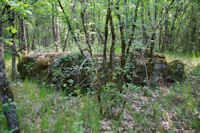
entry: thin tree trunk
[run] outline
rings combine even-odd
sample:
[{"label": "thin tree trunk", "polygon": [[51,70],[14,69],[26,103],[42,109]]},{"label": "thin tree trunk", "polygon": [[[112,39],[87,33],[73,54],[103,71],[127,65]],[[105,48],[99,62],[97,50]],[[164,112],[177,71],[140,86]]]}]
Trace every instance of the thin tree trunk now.
[{"label": "thin tree trunk", "polygon": [[55,6],[56,5],[52,4],[52,29],[53,33],[54,43],[56,42],[56,31],[55,18]]},{"label": "thin tree trunk", "polygon": [[60,46],[61,42],[60,35],[60,24],[59,19],[60,18],[56,17],[56,51],[59,52],[60,52]]},{"label": "thin tree trunk", "polygon": [[92,0],[92,4],[93,8],[92,9],[94,10],[91,10],[92,14],[91,15],[92,21],[93,21],[91,25],[91,34],[90,32],[91,36],[90,34],[91,38],[91,44],[94,44],[95,40],[95,26],[96,22],[95,18],[96,12],[95,4],[95,0]]},{"label": "thin tree trunk", "polygon": [[141,0],[138,0],[136,4],[136,6],[134,12],[135,13],[132,25],[132,31],[128,42],[128,46],[126,52],[126,57],[128,57],[130,49],[131,46],[133,41],[134,41],[134,36],[136,28],[136,24],[138,15],[138,9],[140,1]]},{"label": "thin tree trunk", "polygon": [[99,44],[104,44],[104,41],[103,36],[99,28],[94,25],[95,27],[94,28],[96,29],[97,33],[97,37]]},{"label": "thin tree trunk", "polygon": [[83,11],[81,12],[81,16],[83,28],[85,35],[86,40],[86,44],[88,45],[90,55],[92,56],[92,49],[90,44],[89,29],[88,27],[89,23],[89,16],[87,10],[87,0],[82,0],[82,5]]},{"label": "thin tree trunk", "polygon": [[68,30],[66,38],[64,44],[62,51],[65,52],[67,44],[69,37],[69,30]]},{"label": "thin tree trunk", "polygon": [[25,41],[27,45],[27,52],[29,53],[31,49],[30,50],[29,37],[29,28],[27,24],[25,22]]},{"label": "thin tree trunk", "polygon": [[121,64],[122,70],[124,68],[126,60],[125,58],[126,50],[126,43],[124,31],[125,30],[124,27],[124,23],[121,19],[121,17],[119,13],[119,4],[120,0],[118,0],[116,6],[117,11],[118,11],[117,15],[119,23],[120,32],[121,44]]},{"label": "thin tree trunk", "polygon": [[[152,25],[151,23],[152,27],[153,33],[151,40],[150,47],[150,58],[151,56],[150,61],[151,62],[153,55],[153,51],[155,46],[156,40],[156,31],[157,29],[154,30],[155,25],[156,27],[157,17],[157,5],[158,1],[156,0],[154,0],[154,16],[153,23],[151,20]],[[150,17],[151,19],[151,16]]]},{"label": "thin tree trunk", "polygon": [[104,37],[104,41],[103,56],[103,67],[104,73],[106,76],[107,72],[107,47],[108,33],[108,26],[111,14],[111,6],[110,8],[111,5],[110,0],[108,0],[108,7],[107,12],[105,26]]},{"label": "thin tree trunk", "polygon": [[164,41],[164,45],[163,49],[164,51],[166,47],[169,47],[169,23],[168,18],[169,20],[168,11],[169,9],[165,7],[165,17],[164,24],[165,30],[164,28],[165,32]]},{"label": "thin tree trunk", "polygon": [[[164,51],[163,42],[164,44],[163,35],[164,37],[163,32],[163,26],[164,28],[163,24],[160,24],[159,27],[159,37],[158,41],[159,45],[158,43],[159,51],[162,52]],[[163,16],[163,10],[161,10],[160,14],[160,18],[164,17]]]},{"label": "thin tree trunk", "polygon": [[52,4],[52,27],[53,31],[54,41],[56,49],[56,52],[59,52],[60,50],[60,41],[61,43],[60,38],[60,25],[58,16],[54,16],[56,15],[53,13],[57,12],[56,5],[54,4]]},{"label": "thin tree trunk", "polygon": [[144,23],[144,3],[145,2],[141,1],[141,7],[142,5],[141,14],[141,18],[142,24],[141,22],[142,26],[143,40],[143,44],[146,45],[148,41],[149,38],[146,32],[146,29]]},{"label": "thin tree trunk", "polygon": [[163,52],[162,49],[163,42],[162,35],[163,26],[161,24],[159,28],[159,33],[158,46],[159,51]]},{"label": "thin tree trunk", "polygon": [[147,3],[147,12],[150,23],[151,28],[153,29],[154,26],[153,25],[151,14],[150,8],[150,4],[148,0]]},{"label": "thin tree trunk", "polygon": [[32,50],[36,49],[35,48],[35,42],[36,34],[36,30],[35,28],[33,35],[31,47]]},{"label": "thin tree trunk", "polygon": [[60,0],[57,0],[60,7],[65,16],[65,18],[67,22],[68,26],[68,30],[69,30],[76,43],[78,47],[80,52],[81,52],[82,55],[84,55],[83,50],[82,51],[81,46],[72,28],[71,24],[69,20],[69,18],[65,11],[63,6],[62,5]]},{"label": "thin tree trunk", "polygon": [[110,18],[110,23],[111,33],[112,39],[110,51],[110,62],[111,76],[115,68],[115,41],[116,37],[115,32],[115,28],[114,27],[112,14],[109,15],[111,15]]},{"label": "thin tree trunk", "polygon": [[21,21],[21,34],[22,38],[21,36],[22,41],[21,39],[22,43],[21,46],[22,44],[22,49],[23,47],[26,52],[28,50],[27,43],[26,31],[26,27],[24,18],[22,18]]},{"label": "thin tree trunk", "polygon": [[[94,44],[95,40],[95,23],[92,23],[91,26],[91,44]],[[94,19],[93,17],[93,21],[96,21]]]},{"label": "thin tree trunk", "polygon": [[174,36],[175,24],[179,14],[180,13],[182,9],[182,5],[179,7],[177,7],[173,18],[174,18],[172,21],[171,31],[170,35],[170,39],[169,42],[172,43],[173,43],[174,39],[173,34]]},{"label": "thin tree trunk", "polygon": [[198,52],[198,50],[195,50],[195,46],[196,48],[195,44],[198,44],[196,43],[197,41],[197,28],[198,30],[196,15],[197,17],[195,10],[195,8],[192,4],[192,13],[191,17],[192,15],[191,24],[191,33],[190,33],[192,45],[191,51]]}]

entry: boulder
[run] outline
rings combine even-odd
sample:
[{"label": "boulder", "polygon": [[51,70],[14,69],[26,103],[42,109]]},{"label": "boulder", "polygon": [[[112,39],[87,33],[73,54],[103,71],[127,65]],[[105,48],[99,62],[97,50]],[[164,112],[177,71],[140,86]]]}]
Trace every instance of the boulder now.
[{"label": "boulder", "polygon": [[166,80],[183,81],[182,80],[184,79],[185,71],[184,73],[185,66],[183,62],[179,60],[175,60],[169,63],[169,65],[168,74],[166,78]]},{"label": "boulder", "polygon": [[168,65],[164,55],[159,54],[154,52],[151,58],[150,51],[149,49],[136,49],[132,51],[131,52],[127,61],[126,66],[125,68],[129,71],[127,72],[129,77],[128,82],[130,82],[140,84],[144,84],[148,81],[147,80],[151,83],[156,82],[158,82],[164,75],[165,77],[168,70]]},{"label": "boulder", "polygon": [[160,58],[161,57],[157,58],[154,58],[152,62],[151,63],[151,67],[150,71],[151,69],[150,76],[150,80],[151,84],[163,82],[165,78],[168,74],[167,71],[168,73],[169,66],[165,58]]},{"label": "boulder", "polygon": [[[47,54],[43,54],[29,55],[25,56],[20,59],[18,64],[17,65],[18,72],[19,72],[22,79],[23,79],[27,77],[33,77],[31,78],[37,77],[41,77],[41,76],[43,77],[48,74],[47,73],[47,71],[52,61],[59,56],[61,55],[59,54],[54,53],[51,53]],[[45,72],[46,74],[44,74]]]},{"label": "boulder", "polygon": [[130,54],[125,68],[127,69],[127,76],[128,76],[126,81],[129,82],[140,84],[146,84],[148,79],[148,83],[153,84],[164,84],[168,82],[173,82],[182,80],[184,76],[184,65],[180,60],[176,60],[169,63],[167,61],[164,55],[154,52],[151,58],[150,51],[149,49],[134,49]]}]

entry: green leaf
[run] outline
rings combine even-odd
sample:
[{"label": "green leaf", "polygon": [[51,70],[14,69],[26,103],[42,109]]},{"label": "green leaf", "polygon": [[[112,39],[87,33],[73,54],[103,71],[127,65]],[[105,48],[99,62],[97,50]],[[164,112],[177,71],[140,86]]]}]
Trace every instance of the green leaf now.
[{"label": "green leaf", "polygon": [[29,7],[29,4],[24,4],[24,7],[27,8]]},{"label": "green leaf", "polygon": [[9,39],[4,39],[5,43],[9,45],[12,45],[14,43]]},{"label": "green leaf", "polygon": [[9,31],[10,31],[11,27],[6,27],[6,30]]},{"label": "green leaf", "polygon": [[32,12],[29,10],[25,10],[25,13],[32,15]]},{"label": "green leaf", "polygon": [[17,29],[16,29],[12,27],[11,29],[11,33],[14,34],[16,34],[17,33]]}]

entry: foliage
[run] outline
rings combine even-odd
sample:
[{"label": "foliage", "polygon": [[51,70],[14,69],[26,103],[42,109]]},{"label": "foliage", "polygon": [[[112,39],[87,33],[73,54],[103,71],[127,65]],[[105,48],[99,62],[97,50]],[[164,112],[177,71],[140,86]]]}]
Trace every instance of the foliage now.
[{"label": "foliage", "polygon": [[192,74],[196,76],[200,77],[200,64],[196,64],[198,65],[192,70]]},{"label": "foliage", "polygon": [[[6,65],[8,75],[11,68],[11,62],[10,57],[14,60],[17,55],[22,54],[34,53],[48,51],[59,53],[62,48],[63,52],[70,51],[76,54],[62,56],[53,62],[49,70],[48,81],[47,85],[41,79],[39,83],[26,79],[22,81],[11,82],[17,104],[17,110],[21,126],[22,132],[104,132],[185,132],[182,130],[199,130],[199,85],[200,69],[198,56],[200,47],[199,24],[200,26],[199,4],[199,0],[128,0],[120,1],[102,0],[98,1],[90,0],[8,0],[0,0],[0,43],[12,44],[12,55],[7,55],[7,50],[5,58],[7,60]],[[183,64],[179,72],[176,71],[178,65],[172,65],[171,69],[173,74],[178,74],[181,78],[186,80],[175,84],[163,84],[157,81],[158,85],[156,89],[151,86],[138,86],[132,82],[137,74],[133,73],[136,69],[137,61],[144,61],[135,58],[131,52],[138,48],[144,48],[150,50],[150,55],[146,58],[150,64],[155,63],[153,59],[154,55],[153,51],[169,51],[176,54],[168,54],[168,59],[180,58],[186,65],[186,73],[187,77],[183,75]],[[21,66],[21,71],[25,73],[25,68],[28,74],[35,73],[37,67],[35,61]],[[8,132],[5,120],[3,117],[2,110],[0,110],[0,132]],[[142,71],[142,82],[146,83],[148,79],[146,71]],[[142,70],[148,69],[151,74],[152,66],[144,68],[145,66],[141,65]],[[89,52],[90,58],[85,53]],[[5,108],[8,105],[0,105]],[[61,90],[67,91],[64,94]],[[102,126],[106,124],[106,129]],[[11,48],[9,45],[6,50]],[[165,74],[163,77],[168,78]],[[172,79],[177,78],[172,76]],[[94,61],[96,58],[98,62]]]},{"label": "foliage", "polygon": [[110,118],[119,119],[120,116],[123,110],[123,107],[125,103],[123,102],[125,102],[123,98],[123,94],[120,91],[119,85],[114,83],[107,83],[103,88],[103,92],[101,94],[101,98],[102,100],[100,104],[101,104],[103,110],[102,112],[106,118]]},{"label": "foliage", "polygon": [[74,93],[76,92],[76,88],[80,88],[80,92],[83,93],[87,92],[87,89],[91,88],[91,85],[93,78],[94,69],[92,63],[90,59],[80,54],[74,53],[76,54],[69,55],[65,55],[60,57],[54,61],[50,68],[49,77],[48,77],[52,84],[53,83],[54,84],[56,89],[62,89],[68,93]]}]

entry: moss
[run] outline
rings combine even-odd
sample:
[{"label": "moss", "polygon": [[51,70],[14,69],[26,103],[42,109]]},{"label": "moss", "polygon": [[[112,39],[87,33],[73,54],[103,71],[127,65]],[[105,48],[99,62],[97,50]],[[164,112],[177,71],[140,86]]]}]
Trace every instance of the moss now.
[{"label": "moss", "polygon": [[184,79],[185,74],[184,70],[185,66],[183,62],[179,60],[175,60],[169,63],[169,69],[168,73],[171,79],[176,81],[180,81]]},{"label": "moss", "polygon": [[33,76],[34,71],[33,70],[33,66],[35,62],[34,59],[26,56],[22,58],[17,65],[18,72],[20,73],[21,78],[25,79],[27,76],[31,76],[32,75]]},{"label": "moss", "polygon": [[[44,55],[39,55],[25,56],[21,58],[17,66],[18,70],[18,71],[20,74],[21,78],[25,79],[27,77],[32,77],[30,78],[39,77],[40,79],[41,74],[44,74],[44,71],[47,71],[49,67],[50,63],[56,56],[57,55],[47,54],[42,54]],[[44,77],[43,75],[42,77]]]}]

